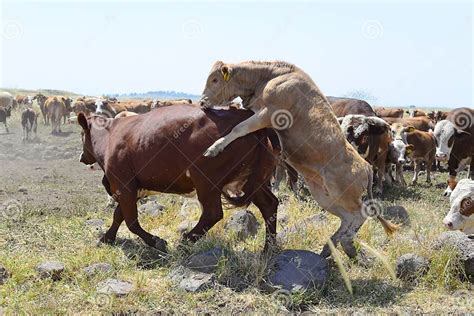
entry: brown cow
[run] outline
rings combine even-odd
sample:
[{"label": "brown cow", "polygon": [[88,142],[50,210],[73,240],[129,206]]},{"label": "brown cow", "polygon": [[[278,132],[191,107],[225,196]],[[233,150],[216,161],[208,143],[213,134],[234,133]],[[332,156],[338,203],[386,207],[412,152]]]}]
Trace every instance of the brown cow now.
[{"label": "brown cow", "polygon": [[399,109],[391,108],[379,107],[375,107],[374,110],[377,116],[380,117],[384,118],[388,117],[393,118],[402,118],[404,113],[403,109],[397,108]]},{"label": "brown cow", "polygon": [[390,127],[385,121],[380,118],[374,116],[368,117],[361,115],[346,115],[341,123],[341,127],[348,141],[358,152],[362,157],[374,167],[377,177],[377,182],[375,192],[382,195],[383,187],[383,181],[385,177],[385,165],[391,140]]},{"label": "brown cow", "polygon": [[45,102],[49,98],[40,93],[33,97],[33,100],[36,100],[40,108],[41,113],[43,117],[44,126],[45,125],[49,125],[49,121],[45,107]]},{"label": "brown cow", "polygon": [[67,119],[70,117],[70,113],[72,112],[72,102],[73,100],[69,97],[64,97],[64,105],[65,103],[64,111],[62,117],[63,115],[63,124],[66,124]]},{"label": "brown cow", "polygon": [[203,111],[198,107],[183,105],[163,107],[142,115],[138,115],[117,120],[94,116],[87,119],[83,113],[79,114],[78,121],[83,129],[83,151],[80,161],[89,165],[97,162],[105,173],[103,183],[108,193],[118,202],[111,227],[100,240],[111,244],[116,238],[117,231],[124,219],[130,231],[138,235],[149,245],[165,251],[167,242],[147,232],[140,226],[137,216],[137,197],[142,190],[167,193],[188,194],[195,191],[202,206],[202,214],[198,224],[183,237],[193,242],[197,240],[223,218],[221,199],[222,194],[232,205],[242,206],[254,203],[262,213],[266,227],[266,250],[275,241],[278,200],[271,191],[269,181],[275,166],[275,160],[267,136],[266,130],[259,130],[237,140],[226,148],[219,157],[211,158],[203,157],[204,150],[215,140],[226,134],[236,125],[252,115],[251,111],[233,110],[213,110]]},{"label": "brown cow", "polygon": [[410,108],[410,109],[405,112],[405,113],[409,114],[409,117],[420,117],[427,116],[427,113],[423,111],[418,109],[414,109]]},{"label": "brown cow", "polygon": [[405,118],[401,118],[383,117],[384,120],[391,125],[398,123],[405,127],[413,126],[414,127],[419,130],[428,132],[426,131],[432,130],[434,129],[434,125],[428,117],[421,117]]},{"label": "brown cow", "polygon": [[190,99],[170,99],[168,100],[154,100],[152,105],[151,107],[152,109],[163,106],[168,106],[184,104],[192,104],[192,100]]},{"label": "brown cow", "polygon": [[350,98],[345,98],[328,96],[327,98],[336,117],[343,117],[350,114],[358,114],[368,116],[377,116],[375,112],[372,108],[366,101]]},{"label": "brown cow", "polygon": [[51,120],[52,130],[52,134],[61,134],[61,120],[64,114],[66,108],[65,103],[66,97],[61,97],[53,96],[55,97],[50,97],[45,101],[44,106],[46,113],[47,121]]},{"label": "brown cow", "polygon": [[94,98],[80,97],[81,98],[77,98],[72,107],[72,110],[76,115],[82,112],[82,113],[86,113],[88,115],[95,112],[96,111],[96,107],[95,102],[96,104],[96,99]]}]

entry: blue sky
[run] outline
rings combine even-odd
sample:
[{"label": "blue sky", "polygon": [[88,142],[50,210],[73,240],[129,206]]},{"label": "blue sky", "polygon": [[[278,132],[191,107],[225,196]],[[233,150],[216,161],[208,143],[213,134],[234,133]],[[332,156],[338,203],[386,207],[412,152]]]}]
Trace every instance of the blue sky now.
[{"label": "blue sky", "polygon": [[363,90],[375,104],[398,106],[473,106],[473,35],[472,22],[473,6],[471,1],[420,2],[404,1],[400,3],[347,1],[288,2],[157,2],[80,2],[56,1],[28,3],[8,0],[2,2],[2,21],[0,86],[12,88],[40,88],[63,89],[91,95],[159,90],[173,90],[200,94],[211,66],[217,60],[236,62],[247,60],[283,60],[294,63],[309,73],[325,94],[340,96]]}]

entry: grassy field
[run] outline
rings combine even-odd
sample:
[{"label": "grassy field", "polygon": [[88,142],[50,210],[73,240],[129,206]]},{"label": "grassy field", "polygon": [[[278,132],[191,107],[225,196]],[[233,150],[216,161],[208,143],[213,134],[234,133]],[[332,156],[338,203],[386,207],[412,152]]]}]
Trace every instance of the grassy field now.
[{"label": "grassy field", "polygon": [[[186,198],[172,195],[160,195],[159,202],[166,207],[164,213],[157,217],[146,215],[139,217],[143,227],[168,241],[171,255],[167,261],[161,260],[155,251],[144,244],[123,225],[119,232],[119,244],[114,246],[96,246],[98,235],[107,228],[112,219],[112,210],[106,208],[106,196],[101,184],[101,172],[90,171],[78,161],[81,145],[79,127],[71,125],[64,127],[65,136],[50,136],[50,128],[39,123],[38,138],[27,144],[22,143],[19,113],[14,113],[10,122],[11,134],[6,135],[0,125],[0,204],[11,199],[19,200],[20,205],[16,213],[3,214],[0,224],[0,263],[11,272],[11,277],[4,285],[0,285],[0,307],[4,313],[157,313],[270,313],[300,311],[350,313],[354,312],[399,313],[457,313],[474,311],[474,298],[471,284],[460,281],[457,275],[459,264],[451,249],[432,250],[431,243],[444,229],[441,222],[450,204],[442,195],[447,173],[435,173],[433,185],[424,184],[422,175],[419,185],[387,190],[381,200],[384,206],[402,205],[409,211],[411,223],[389,239],[375,220],[367,220],[357,238],[381,252],[393,267],[399,255],[412,252],[431,258],[430,270],[416,286],[393,279],[378,259],[369,267],[363,267],[352,262],[343,255],[343,263],[354,288],[354,295],[350,295],[338,270],[333,267],[328,286],[320,293],[300,293],[288,298],[284,304],[274,295],[259,290],[259,285],[265,277],[266,261],[260,258],[264,236],[262,225],[256,237],[241,242],[224,233],[223,225],[233,210],[226,211],[224,220],[211,230],[207,237],[190,248],[187,254],[177,248],[180,236],[176,228],[184,218],[181,211],[186,200],[191,205],[186,219],[196,220],[200,213],[197,204]],[[283,187],[279,194],[281,201],[279,212],[287,215],[287,222],[279,221],[278,230],[286,232],[280,240],[282,249],[303,249],[320,252],[327,239],[338,227],[340,221],[329,213],[326,217],[314,202],[300,202]],[[168,278],[169,271],[192,254],[217,245],[229,251],[226,259],[218,269],[219,284],[203,293],[188,293],[178,289]],[[126,298],[97,294],[96,285],[110,276],[134,283],[134,290]],[[46,260],[59,260],[65,264],[65,273],[60,281],[39,279],[35,270],[36,265]],[[87,277],[81,268],[96,262],[108,262],[114,267],[110,273]],[[86,224],[87,219],[104,219],[105,225],[97,229]],[[322,213],[320,220],[307,225],[307,219]],[[261,223],[261,217],[255,206],[251,208]],[[232,287],[236,279],[240,284],[239,290]],[[20,187],[25,187],[28,193],[19,192]],[[407,180],[412,176],[406,172]]]}]

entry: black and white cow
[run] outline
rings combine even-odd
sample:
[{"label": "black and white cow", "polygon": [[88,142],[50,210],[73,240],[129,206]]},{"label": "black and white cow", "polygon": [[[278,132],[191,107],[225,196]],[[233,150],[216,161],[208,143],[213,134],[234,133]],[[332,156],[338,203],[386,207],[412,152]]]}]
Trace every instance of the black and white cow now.
[{"label": "black and white cow", "polygon": [[32,131],[36,134],[37,130],[37,118],[39,114],[36,114],[32,109],[28,108],[26,108],[22,113],[21,118],[21,122],[23,129],[23,142],[30,140],[30,136]]}]

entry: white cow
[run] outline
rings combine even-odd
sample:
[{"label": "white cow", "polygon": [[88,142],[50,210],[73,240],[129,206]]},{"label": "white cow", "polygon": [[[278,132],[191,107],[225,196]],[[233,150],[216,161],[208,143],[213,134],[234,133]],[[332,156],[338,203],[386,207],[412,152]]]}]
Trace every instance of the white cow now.
[{"label": "white cow", "polygon": [[459,181],[456,187],[452,192],[450,196],[450,202],[451,206],[449,211],[443,222],[446,227],[451,230],[459,230],[467,234],[474,234],[474,180],[464,179]]}]

